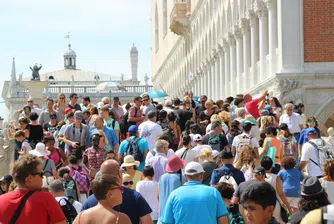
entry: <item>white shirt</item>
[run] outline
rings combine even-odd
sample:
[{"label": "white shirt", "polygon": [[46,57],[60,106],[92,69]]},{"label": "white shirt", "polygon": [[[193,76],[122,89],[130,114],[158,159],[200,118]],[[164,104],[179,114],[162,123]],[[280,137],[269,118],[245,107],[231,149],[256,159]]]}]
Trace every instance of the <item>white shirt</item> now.
[{"label": "white shirt", "polygon": [[[154,156],[151,151],[150,151],[149,151],[146,156],[145,162],[146,162],[151,158]],[[168,150],[167,157],[168,158],[173,155],[175,155],[174,151],[173,150],[169,148]],[[152,151],[154,151],[155,153],[156,155],[156,152],[157,154],[156,149],[155,147]]]},{"label": "white shirt", "polygon": [[[308,143],[304,143],[306,144],[303,144],[302,149],[301,161],[306,161],[307,163],[307,171],[309,176],[320,176],[323,174],[322,169],[321,167],[315,164],[315,163],[320,164],[319,155],[317,149],[312,145]],[[316,139],[313,139],[309,141],[315,142]],[[315,162],[313,162],[309,159],[311,159]]]},{"label": "white shirt", "polygon": [[196,146],[195,146],[192,150],[196,152],[198,157],[198,162],[201,163],[202,163],[201,159],[200,158],[200,153],[202,149],[207,148],[211,150],[212,152],[212,149],[210,145],[198,145]]},{"label": "white shirt", "polygon": [[[227,125],[226,124],[222,124],[222,130],[224,131],[225,135],[228,131],[229,130]],[[206,133],[209,133],[211,130],[211,126],[212,124],[211,123],[207,125],[209,126],[206,127]]]},{"label": "white shirt", "polygon": [[251,137],[251,145],[254,148],[258,148],[259,146],[258,140],[254,137],[249,136],[251,135],[249,134],[243,133],[235,137],[234,138],[232,143],[232,147],[236,147],[235,160],[234,160],[236,163],[238,156],[239,152],[237,147],[239,143],[239,138],[241,138],[245,136],[250,137]]},{"label": "white shirt", "polygon": [[299,133],[301,131],[300,126],[301,125],[303,125],[303,121],[301,116],[300,115],[296,113],[292,113],[291,117],[290,115],[289,117],[285,112],[280,118],[279,125],[283,123],[285,123],[287,124],[289,129],[291,133]]},{"label": "white shirt", "polygon": [[136,191],[140,193],[145,199],[151,208],[152,210],[151,216],[152,220],[158,220],[159,214],[158,215],[159,210],[158,191],[159,184],[155,181],[150,181],[140,180],[136,185]]},{"label": "white shirt", "polygon": [[[82,204],[80,202],[76,201],[75,202],[74,200],[73,205],[77,212],[79,214],[81,210],[82,206]],[[57,197],[55,198],[58,203],[62,198],[64,198],[68,200],[68,197],[64,196],[60,197]],[[65,200],[63,200],[59,203],[62,205],[65,205]]]},{"label": "white shirt", "polygon": [[[32,149],[28,142],[27,141],[23,141],[25,142],[22,142],[21,149],[22,152],[24,147],[25,149],[26,147],[26,154],[29,154],[29,151],[33,150]],[[19,155],[19,159],[20,158],[24,155]]]},{"label": "white shirt", "polygon": [[[184,151],[187,149],[183,147],[182,148],[176,151],[175,154],[176,155],[180,158],[183,159],[187,162],[185,163],[188,164],[190,162],[194,161],[194,160],[197,156],[197,152],[191,149],[188,149],[187,152],[184,153]],[[183,153],[183,157],[181,158],[181,157]]]},{"label": "white shirt", "polygon": [[158,135],[163,134],[163,132],[161,126],[158,124],[149,120],[148,121],[141,123],[138,128],[139,133],[139,137],[147,139],[149,150],[153,150],[155,147],[156,139]]}]

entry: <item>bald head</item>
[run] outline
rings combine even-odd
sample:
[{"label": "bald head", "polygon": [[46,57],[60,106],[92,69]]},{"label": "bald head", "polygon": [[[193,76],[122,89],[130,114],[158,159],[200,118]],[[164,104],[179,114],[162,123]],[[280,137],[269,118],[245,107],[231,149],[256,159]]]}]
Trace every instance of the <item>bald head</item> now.
[{"label": "bald head", "polygon": [[120,167],[118,163],[114,160],[107,160],[101,165],[100,172],[102,174],[111,175],[117,177],[121,176],[120,175]]}]

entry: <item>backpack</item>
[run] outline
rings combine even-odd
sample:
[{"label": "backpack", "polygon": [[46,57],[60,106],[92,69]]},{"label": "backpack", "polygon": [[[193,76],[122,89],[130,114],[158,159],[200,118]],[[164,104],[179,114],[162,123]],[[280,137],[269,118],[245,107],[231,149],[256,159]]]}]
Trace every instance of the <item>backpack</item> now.
[{"label": "backpack", "polygon": [[77,201],[78,201],[77,193],[77,189],[76,184],[74,180],[70,180],[70,181],[63,180],[63,182],[62,180],[63,186],[65,190],[65,196],[70,197],[71,197]]},{"label": "backpack", "polygon": [[213,150],[221,151],[220,146],[220,135],[210,133],[209,136],[209,138],[207,144],[210,145]]},{"label": "backpack", "polygon": [[237,189],[238,185],[233,176],[235,175],[235,173],[239,170],[235,169],[233,170],[227,175],[220,169],[219,169],[222,175],[219,181],[217,182],[222,182],[227,183],[232,185],[235,190]]},{"label": "backpack", "polygon": [[[50,159],[46,159],[45,163],[42,169],[42,170],[44,174],[42,182],[42,186],[45,187],[49,186],[52,182],[53,181],[55,180],[55,177],[54,177],[52,172],[47,170],[45,170]],[[44,175],[46,174],[51,174],[48,176]]]},{"label": "backpack", "polygon": [[75,169],[74,167],[69,168],[72,170],[72,176],[73,180],[77,182],[78,183],[78,187],[80,191],[80,193],[85,193],[89,191],[89,187],[90,183],[88,176],[80,166],[79,169]]},{"label": "backpack", "polygon": [[253,138],[245,135],[243,136],[240,135],[235,137],[239,138],[238,139],[238,143],[236,147],[236,155],[240,152],[242,147],[245,146],[252,146],[251,141],[252,139]]},{"label": "backpack", "polygon": [[[69,199],[63,198],[61,198],[58,203],[60,206],[63,212],[65,217],[66,217],[66,221],[68,224],[72,224],[76,217],[78,215],[76,210],[73,205],[74,201],[74,199],[70,197],[67,198]],[[61,203],[64,202],[66,203]]]},{"label": "backpack", "polygon": [[143,162],[144,157],[142,152],[141,151],[139,147],[138,142],[141,138],[135,138],[133,139],[129,138],[125,140],[128,141],[128,145],[127,146],[125,155],[132,155],[134,157],[135,161]]},{"label": "backpack", "polygon": [[288,156],[294,156],[297,154],[294,151],[292,142],[289,138],[279,137],[278,139],[280,140],[283,153],[283,157]]},{"label": "backpack", "polygon": [[165,134],[167,135],[169,139],[169,143],[173,143],[175,139],[175,135],[173,129],[170,127],[169,122],[163,122],[159,121],[157,122],[161,127],[164,135]]},{"label": "backpack", "polygon": [[316,163],[313,159],[310,158],[311,162],[313,162],[313,163],[321,168],[325,163],[326,161],[330,159],[333,160],[334,158],[332,151],[332,147],[326,144],[326,142],[322,139],[318,139],[314,140],[316,141],[315,143],[311,141],[308,141],[309,145],[310,144],[317,149],[319,157],[319,163],[321,164]]}]

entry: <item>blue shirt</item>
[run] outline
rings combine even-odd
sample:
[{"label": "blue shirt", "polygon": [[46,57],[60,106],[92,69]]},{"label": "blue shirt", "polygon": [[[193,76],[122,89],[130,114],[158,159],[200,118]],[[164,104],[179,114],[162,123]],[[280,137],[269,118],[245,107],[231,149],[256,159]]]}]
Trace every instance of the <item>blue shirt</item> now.
[{"label": "blue shirt", "polygon": [[[114,207],[115,210],[126,214],[130,219],[132,224],[139,224],[139,218],[151,213],[152,211],[150,207],[144,198],[143,198],[141,194],[133,190],[124,187],[124,191],[122,195],[123,199],[122,204]],[[83,211],[95,206],[96,206],[98,202],[94,195],[92,195],[86,199],[83,204],[81,211]]]},{"label": "blue shirt", "polygon": [[[229,175],[232,171],[236,169],[232,164],[224,164],[222,167],[214,170],[211,177],[210,185],[213,184],[217,184],[222,176],[225,175]],[[233,176],[233,177],[238,185],[243,182],[245,181],[244,175],[241,171],[237,170]]]},{"label": "blue shirt", "polygon": [[300,183],[304,178],[304,176],[300,170],[296,168],[291,168],[293,169],[283,170],[279,171],[278,176],[279,176],[283,183],[283,191],[287,197],[295,197],[299,198],[300,197],[300,193],[299,192],[301,187]]},{"label": "blue shirt", "polygon": [[178,224],[204,224],[216,224],[218,218],[222,217],[228,214],[228,212],[221,196],[217,189],[202,184],[198,181],[189,181],[184,184],[184,186],[180,187],[172,192],[169,197],[163,214],[161,220],[162,223],[171,224],[177,223]]},{"label": "blue shirt", "polygon": [[165,173],[160,177],[159,186],[159,216],[160,218],[163,213],[164,209],[169,196],[172,191],[178,188],[183,185],[185,181],[182,175],[180,180],[180,174],[174,173]]},{"label": "blue shirt", "polygon": [[[299,143],[296,145],[302,145],[307,142],[308,142],[307,132],[307,128],[305,129],[304,129],[301,131],[299,139],[297,139],[297,143]],[[320,130],[317,128],[315,128],[318,134],[319,139],[321,137]]]},{"label": "blue shirt", "polygon": [[[103,131],[107,138],[108,142],[108,143],[112,148],[114,151],[114,145],[117,144],[118,144],[118,139],[114,130],[105,126],[104,127]],[[89,132],[88,139],[87,143],[88,147],[91,147],[91,139],[92,135],[96,133],[98,131],[96,127]]]},{"label": "blue shirt", "polygon": [[[142,138],[137,142],[139,148],[143,155],[144,155],[144,151],[148,150],[148,143],[146,139]],[[124,156],[126,152],[127,147],[129,142],[126,140],[125,140],[121,142],[120,146],[119,151],[118,153],[123,155]],[[138,168],[139,171],[142,171],[145,165],[145,157],[144,157]],[[137,136],[132,136],[129,138],[133,139]]]}]

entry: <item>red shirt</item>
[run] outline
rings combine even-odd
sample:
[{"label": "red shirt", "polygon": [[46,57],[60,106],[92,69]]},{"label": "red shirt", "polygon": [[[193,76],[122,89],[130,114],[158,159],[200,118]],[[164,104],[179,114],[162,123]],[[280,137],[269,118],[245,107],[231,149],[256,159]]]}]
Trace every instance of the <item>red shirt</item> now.
[{"label": "red shirt", "polygon": [[[37,191],[31,195],[27,201],[18,219],[17,220],[16,224],[28,224],[32,223],[41,224],[58,223],[66,220],[66,219],[58,203],[52,195],[47,192]],[[23,197],[29,190],[14,190],[14,191],[4,194],[0,196],[0,223],[6,224],[9,223]]]},{"label": "red shirt", "polygon": [[259,118],[260,116],[258,108],[259,99],[257,98],[253,100],[252,100],[247,103],[246,104],[245,109],[246,107],[247,112],[252,115],[255,119]]}]

